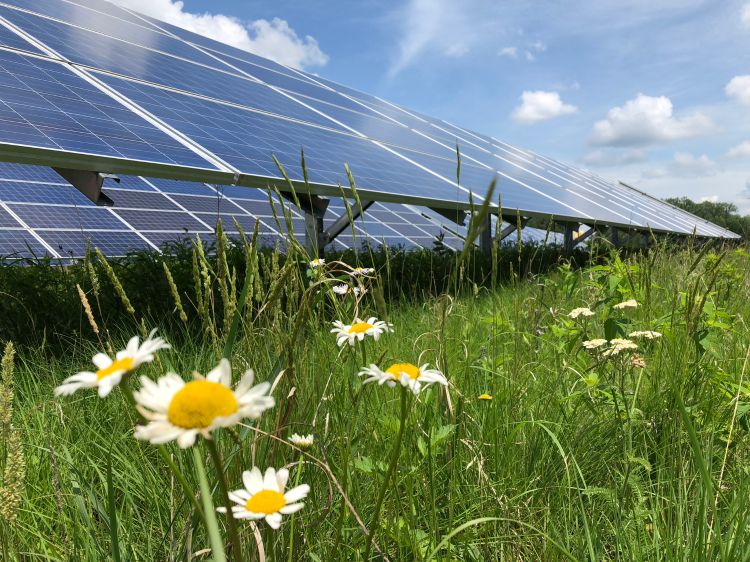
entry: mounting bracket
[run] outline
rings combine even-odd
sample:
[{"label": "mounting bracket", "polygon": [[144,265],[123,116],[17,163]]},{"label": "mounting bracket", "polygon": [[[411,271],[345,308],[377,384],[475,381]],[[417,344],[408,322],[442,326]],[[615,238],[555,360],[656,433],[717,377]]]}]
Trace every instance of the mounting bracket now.
[{"label": "mounting bracket", "polygon": [[[508,225],[497,233],[496,238],[498,242],[503,240],[515,232],[519,229],[518,220],[518,216],[502,216],[503,221],[508,223]],[[528,222],[528,217],[521,217],[520,222],[520,227],[521,231],[525,227]]]},{"label": "mounting bracket", "polygon": [[120,178],[116,175],[104,173],[53,167],[56,172],[93,202],[100,206],[114,206],[114,201],[102,192],[103,183],[105,179],[112,179],[118,183],[120,182]]},{"label": "mounting bracket", "polygon": [[305,237],[307,250],[312,258],[317,258],[323,255],[326,242],[324,232],[324,217],[330,201],[326,198],[315,195],[303,194],[297,194],[296,198],[292,195],[286,192],[280,192],[283,197],[297,205],[304,214],[305,224]]},{"label": "mounting bracket", "polygon": [[363,215],[365,211],[371,207],[374,201],[361,201],[360,204],[357,204],[351,208],[351,220],[347,212],[342,215],[322,233],[325,240],[325,245],[326,245],[336,239],[343,231],[352,226],[353,222]]}]

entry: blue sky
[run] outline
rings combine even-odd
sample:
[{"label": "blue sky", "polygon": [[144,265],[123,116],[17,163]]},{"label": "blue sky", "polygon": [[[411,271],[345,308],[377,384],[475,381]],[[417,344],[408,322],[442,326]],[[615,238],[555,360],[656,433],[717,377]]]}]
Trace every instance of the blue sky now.
[{"label": "blue sky", "polygon": [[115,0],[136,9],[426,113],[593,170],[609,178],[627,181],[660,197],[686,195],[696,199],[716,197],[736,203],[742,211],[750,213],[750,0],[502,0],[409,0],[405,1],[235,0]]}]

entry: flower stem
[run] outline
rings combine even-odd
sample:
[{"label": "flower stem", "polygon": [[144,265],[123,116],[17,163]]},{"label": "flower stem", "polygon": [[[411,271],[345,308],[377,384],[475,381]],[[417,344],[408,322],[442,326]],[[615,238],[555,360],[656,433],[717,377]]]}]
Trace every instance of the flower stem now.
[{"label": "flower stem", "polygon": [[201,492],[201,497],[204,504],[207,515],[206,522],[206,529],[211,547],[213,560],[216,562],[226,562],[223,542],[219,530],[218,524],[211,497],[211,493],[203,464],[203,460],[197,448],[193,447],[193,456],[195,468],[198,476]]},{"label": "flower stem", "polygon": [[[205,527],[206,524],[206,517],[201,507],[196,498],[195,493],[183,474],[170,456],[169,453],[164,445],[158,445],[157,450],[162,459],[181,485],[184,493],[191,503],[193,509],[198,515]],[[122,380],[121,385],[123,389],[122,393],[131,408],[137,411],[135,401],[130,384],[130,375],[126,375]],[[140,414],[137,415],[141,418]]]},{"label": "flower stem", "polygon": [[228,489],[225,475],[223,462],[215,443],[212,439],[204,439],[217,473],[217,478],[224,506],[226,510],[226,517],[228,533],[232,547],[232,558],[239,562],[243,560],[241,546],[237,530],[236,523],[232,510],[232,504],[228,495]]},{"label": "flower stem", "polygon": [[[290,535],[288,553],[289,551],[288,561],[293,562],[294,544],[295,518],[296,514],[292,514],[290,524]],[[304,467],[304,455],[300,455],[299,466],[296,474],[294,486],[298,486],[299,484]]]},{"label": "flower stem", "polygon": [[369,562],[372,545],[374,540],[374,536],[379,526],[380,511],[382,506],[385,494],[390,480],[395,471],[397,465],[407,418],[408,389],[401,385],[400,408],[400,424],[396,440],[392,451],[389,465],[378,495],[376,503],[372,522],[370,526],[364,558],[365,562]]}]

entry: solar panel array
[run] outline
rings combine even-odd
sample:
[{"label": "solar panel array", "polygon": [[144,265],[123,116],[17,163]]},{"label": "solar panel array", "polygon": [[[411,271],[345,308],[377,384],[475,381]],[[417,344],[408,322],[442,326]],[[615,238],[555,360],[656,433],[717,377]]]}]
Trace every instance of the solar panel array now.
[{"label": "solar panel array", "polygon": [[[343,162],[351,166],[361,199],[378,201],[366,213],[364,238],[409,246],[430,246],[436,233],[445,232],[448,246],[459,246],[461,228],[423,207],[459,209],[480,201],[492,179],[498,180],[499,206],[510,215],[595,225],[606,225],[712,237],[735,237],[732,233],[628,187],[490,137],[406,109],[386,101],[211,40],[100,0],[15,0],[0,3],[0,160],[190,180],[194,182],[124,177],[121,185],[107,189],[115,208],[95,208],[72,189],[62,190],[61,178],[47,169],[7,166],[0,169],[8,177],[0,184],[2,247],[18,249],[20,244],[62,255],[81,251],[84,231],[117,254],[126,248],[154,247],[180,233],[210,233],[217,215],[248,226],[259,217],[264,235],[274,238],[282,234],[270,215],[267,194],[247,187],[263,187],[281,178],[274,155],[294,182],[303,182],[299,151],[304,148],[310,184],[316,194],[340,197],[340,185],[349,185]],[[343,202],[331,202],[329,221],[343,212]],[[357,246],[346,231],[337,242],[343,246]],[[303,233],[302,216],[296,215],[295,232]],[[460,177],[457,173],[456,145],[461,153]]]},{"label": "solar panel array", "polygon": [[[90,243],[110,256],[121,256],[131,251],[148,249],[161,250],[165,243],[197,235],[210,243],[219,217],[229,237],[238,238],[237,223],[246,234],[251,234],[258,220],[261,240],[266,245],[284,244],[290,234],[304,241],[304,218],[292,206],[268,197],[267,191],[152,178],[122,176],[120,183],[113,183],[105,188],[106,193],[116,204],[112,207],[98,207],[51,169],[39,166],[0,163],[0,258],[60,257],[71,258],[84,256]],[[331,244],[330,249],[377,247],[381,245],[405,248],[433,248],[438,236],[449,249],[463,248],[466,230],[428,209],[393,203],[374,203],[352,228],[346,230]],[[346,212],[343,200],[331,200],[326,226]],[[534,229],[524,230],[525,241],[543,241],[545,234]],[[291,232],[284,214],[291,213]]]}]

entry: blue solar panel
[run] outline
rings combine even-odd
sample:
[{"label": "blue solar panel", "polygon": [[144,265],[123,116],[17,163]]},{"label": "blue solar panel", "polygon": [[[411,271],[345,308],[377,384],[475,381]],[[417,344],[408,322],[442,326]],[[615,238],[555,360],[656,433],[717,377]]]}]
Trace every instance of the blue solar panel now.
[{"label": "blue solar panel", "polygon": [[8,202],[20,202],[77,205],[86,206],[95,206],[92,202],[80,192],[68,185],[57,185],[44,183],[32,182],[0,181],[0,200]]},{"label": "blue solar panel", "polygon": [[9,212],[2,208],[0,208],[0,228],[20,228],[21,225]]},{"label": "blue solar panel", "polygon": [[99,207],[71,207],[48,205],[11,203],[7,206],[20,218],[33,229],[67,228],[72,229],[125,229],[124,225],[114,217],[107,209]]},{"label": "blue solar panel", "polygon": [[58,149],[73,152],[92,153],[129,159],[172,163],[192,167],[211,168],[209,163],[91,85],[79,78],[57,63],[0,50],[0,142]]},{"label": "blue solar panel", "polygon": [[27,41],[14,32],[3,26],[0,26],[0,44],[13,49],[17,49],[34,53],[40,54],[41,52]]},{"label": "blue solar panel", "polygon": [[[0,7],[0,15],[37,37],[44,37],[45,44],[67,60],[193,93],[327,126],[336,127],[331,121],[275,92],[271,89],[248,78],[229,73],[225,65],[209,57],[204,62],[215,68],[210,68],[176,57],[181,56],[193,59],[205,57],[200,51],[180,41],[174,42],[182,51],[171,56],[63,23],[16,10]],[[166,36],[155,32],[150,35],[161,40]],[[222,67],[223,72],[214,67]]]},{"label": "blue solar panel", "polygon": [[211,223],[204,224],[189,214],[184,212],[170,212],[164,211],[142,210],[114,209],[114,212],[139,231],[172,231],[189,233],[198,232],[211,232]]},{"label": "blue solar panel", "polygon": [[135,191],[120,189],[104,189],[106,195],[113,200],[115,206],[119,208],[123,207],[165,210],[179,210],[179,206],[163,195],[155,192]]},{"label": "blue solar panel", "polygon": [[144,239],[132,232],[69,231],[45,230],[38,233],[62,258],[74,258],[86,255],[87,247],[98,248],[106,255],[111,257],[124,255],[130,252],[152,248]]},{"label": "blue solar panel", "polygon": [[50,254],[47,250],[31,233],[24,230],[4,230],[0,229],[0,260],[8,259],[42,257]]},{"label": "blue solar panel", "polygon": [[92,17],[105,15],[148,28],[156,29],[139,17],[111,3],[98,0],[91,1],[85,0],[76,0],[72,2],[68,0],[6,0],[5,4],[9,4],[55,18],[64,19],[70,17],[69,21],[81,23]]},{"label": "blue solar panel", "polygon": [[[273,152],[293,179],[303,180],[300,165],[300,149],[304,147],[310,180],[315,183],[348,185],[342,159],[348,160],[360,188],[387,194],[404,194],[415,191],[414,186],[419,185],[419,195],[427,200],[468,202],[467,192],[452,188],[448,182],[441,180],[384,150],[373,150],[372,142],[356,137],[285,120],[105,75],[101,75],[102,80],[123,93],[175,128],[187,134],[194,140],[233,166],[253,175],[278,177],[279,173],[271,157]],[[409,158],[424,161],[427,166],[438,167],[445,173],[455,175],[455,163],[426,155],[409,152]],[[493,174],[490,170],[483,179],[480,190],[483,194]]]}]

